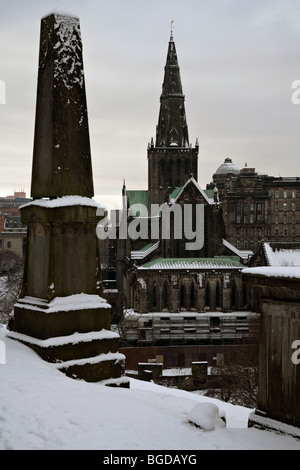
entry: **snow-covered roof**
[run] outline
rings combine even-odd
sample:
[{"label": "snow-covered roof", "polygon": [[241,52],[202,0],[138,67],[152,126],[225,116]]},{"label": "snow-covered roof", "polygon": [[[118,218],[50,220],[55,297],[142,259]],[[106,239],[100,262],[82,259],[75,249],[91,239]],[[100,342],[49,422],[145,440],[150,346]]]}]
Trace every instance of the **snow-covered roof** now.
[{"label": "snow-covered roof", "polygon": [[240,172],[240,171],[236,165],[234,164],[230,158],[226,158],[223,164],[220,165],[216,171],[215,175],[216,174],[218,175],[233,174],[239,174]]},{"label": "snow-covered roof", "polygon": [[226,240],[224,238],[222,241],[224,246],[225,246],[233,252],[242,259],[249,259],[254,254],[253,251],[249,250],[240,250],[238,249],[233,245]]},{"label": "snow-covered roof", "polygon": [[242,269],[243,265],[234,257],[217,257],[213,258],[158,258],[147,263],[138,268],[139,270],[146,269],[174,269],[172,270],[185,269],[183,270],[192,269],[206,270],[213,269]]},{"label": "snow-covered roof", "polygon": [[289,278],[300,279],[300,267],[280,266],[261,266],[263,267],[245,268],[242,271],[243,274],[251,274],[265,276],[270,277],[285,278]]},{"label": "snow-covered roof", "polygon": [[270,243],[263,243],[263,247],[267,262],[269,266],[300,266],[300,248],[285,248],[273,249],[270,244]]},{"label": "snow-covered roof", "polygon": [[131,259],[143,259],[158,248],[160,242],[158,241],[159,242],[147,244],[146,246],[139,250],[135,250],[131,251]]}]

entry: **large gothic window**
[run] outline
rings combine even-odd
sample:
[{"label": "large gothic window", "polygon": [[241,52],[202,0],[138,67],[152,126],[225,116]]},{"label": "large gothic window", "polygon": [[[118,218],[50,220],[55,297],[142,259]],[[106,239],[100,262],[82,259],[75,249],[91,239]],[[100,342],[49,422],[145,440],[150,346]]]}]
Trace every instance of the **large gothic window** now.
[{"label": "large gothic window", "polygon": [[171,187],[173,186],[173,162],[174,161],[170,160],[168,166],[168,172],[167,176],[168,186]]},{"label": "large gothic window", "polygon": [[162,308],[168,310],[169,308],[169,291],[167,283],[165,282],[163,286],[162,295]]},{"label": "large gothic window", "polygon": [[205,295],[205,305],[206,307],[210,307],[210,288],[208,283],[206,284]]},{"label": "large gothic window", "polygon": [[181,178],[181,173],[182,169],[181,160],[178,160],[177,163],[177,167],[176,182],[177,186],[180,186]]},{"label": "large gothic window", "polygon": [[186,308],[186,289],[184,285],[182,283],[180,290],[180,308]]},{"label": "large gothic window", "polygon": [[166,177],[166,167],[165,162],[166,161],[162,160],[160,162],[159,180],[159,185],[164,188],[165,187]]},{"label": "large gothic window", "polygon": [[156,284],[153,285],[152,296],[152,302],[153,310],[156,311],[158,310],[158,292]]},{"label": "large gothic window", "polygon": [[221,294],[220,287],[219,283],[217,283],[216,288],[216,308],[221,307]]},{"label": "large gothic window", "polygon": [[191,309],[196,307],[196,292],[195,287],[193,281],[191,285],[190,296],[190,305]]}]

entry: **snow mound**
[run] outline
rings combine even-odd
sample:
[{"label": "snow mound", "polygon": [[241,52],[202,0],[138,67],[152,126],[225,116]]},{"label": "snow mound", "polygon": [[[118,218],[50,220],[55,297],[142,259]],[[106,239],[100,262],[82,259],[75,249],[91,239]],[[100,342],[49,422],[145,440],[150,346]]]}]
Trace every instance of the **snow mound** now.
[{"label": "snow mound", "polygon": [[212,403],[197,403],[192,409],[189,413],[187,417],[189,422],[202,429],[208,431],[213,431],[217,427],[225,427],[226,425],[225,418],[225,414],[223,410],[219,410],[218,406]]}]

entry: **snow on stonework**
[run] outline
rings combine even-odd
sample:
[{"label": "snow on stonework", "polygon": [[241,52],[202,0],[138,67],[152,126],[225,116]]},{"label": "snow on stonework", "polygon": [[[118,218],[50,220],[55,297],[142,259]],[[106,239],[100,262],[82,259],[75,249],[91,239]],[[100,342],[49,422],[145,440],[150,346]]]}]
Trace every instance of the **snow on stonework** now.
[{"label": "snow on stonework", "polygon": [[263,267],[244,268],[242,271],[243,274],[253,274],[265,276],[270,277],[276,277],[295,278],[299,279],[300,277],[300,267],[288,266],[261,266]]},{"label": "snow on stonework", "polygon": [[286,266],[295,267],[300,266],[300,249],[283,248],[277,249],[273,249],[269,243],[264,243],[263,247],[265,252],[268,263],[271,266]]},{"label": "snow on stonework", "polygon": [[82,89],[84,82],[82,55],[81,36],[79,19],[76,17],[67,16],[54,13],[55,21],[54,28],[59,39],[54,47],[57,51],[58,59],[55,60],[54,78],[58,78],[69,89],[71,89],[73,84],[78,84]]},{"label": "snow on stonework", "polygon": [[48,208],[69,207],[78,205],[82,206],[95,207],[97,208],[97,215],[104,215],[105,206],[97,202],[90,198],[76,195],[70,195],[66,196],[59,197],[52,199],[46,199],[44,198],[40,199],[36,199],[19,207],[19,210],[32,205],[37,206]]}]

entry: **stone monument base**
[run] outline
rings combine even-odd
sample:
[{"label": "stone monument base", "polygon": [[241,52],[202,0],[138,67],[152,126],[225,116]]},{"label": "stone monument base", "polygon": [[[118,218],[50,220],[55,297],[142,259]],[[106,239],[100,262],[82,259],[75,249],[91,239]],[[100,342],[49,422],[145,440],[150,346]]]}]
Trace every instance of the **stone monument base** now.
[{"label": "stone monument base", "polygon": [[31,348],[44,360],[51,363],[68,376],[90,382],[106,381],[106,385],[129,386],[128,379],[122,378],[125,358],[123,354],[118,353],[119,335],[110,330],[110,307],[105,300],[96,295],[79,294],[61,298],[56,298],[49,302],[31,297],[21,298],[14,307],[14,319],[9,331],[8,336],[21,342]]}]

